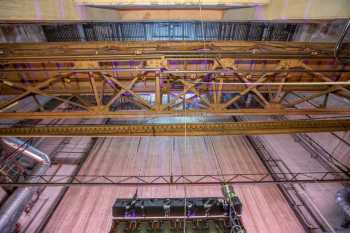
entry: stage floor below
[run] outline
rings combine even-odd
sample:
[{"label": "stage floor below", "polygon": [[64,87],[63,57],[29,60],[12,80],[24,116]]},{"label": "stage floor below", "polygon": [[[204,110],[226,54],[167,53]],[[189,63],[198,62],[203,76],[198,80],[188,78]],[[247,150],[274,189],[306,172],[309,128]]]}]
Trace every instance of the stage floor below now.
[{"label": "stage floor below", "polygon": [[[202,137],[121,137],[100,139],[81,169],[78,175],[151,175],[192,174],[253,173],[266,172],[265,168],[256,154],[244,137],[238,136],[207,136]],[[165,197],[200,197],[221,196],[221,190],[219,185],[175,185],[171,186],[165,185],[152,186],[125,186],[121,187],[103,186],[80,186],[70,187],[44,229],[43,233],[108,233],[111,227],[112,219],[112,206],[117,198],[131,198],[137,190],[138,197],[148,198]],[[243,223],[248,233],[300,233],[305,232],[289,205],[275,184],[245,185],[233,186],[243,203]]]}]

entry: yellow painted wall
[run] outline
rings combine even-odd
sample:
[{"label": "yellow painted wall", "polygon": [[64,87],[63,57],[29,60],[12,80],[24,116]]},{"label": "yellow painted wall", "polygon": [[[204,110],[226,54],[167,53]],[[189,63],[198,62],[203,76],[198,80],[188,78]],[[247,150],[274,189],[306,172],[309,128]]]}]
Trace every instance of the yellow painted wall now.
[{"label": "yellow painted wall", "polygon": [[[228,21],[245,20],[262,20],[315,19],[327,19],[350,18],[350,0],[269,0],[268,4],[260,6],[222,10],[218,9],[214,10],[207,10],[203,9],[201,13],[196,9],[161,9],[129,10],[105,9],[101,8],[84,6],[76,4],[76,0],[0,0],[0,21],[97,21],[137,21],[178,20],[208,20],[217,21],[224,20]],[[134,2],[139,0],[128,0]],[[171,0],[166,1],[172,2]]]},{"label": "yellow painted wall", "polygon": [[108,9],[94,8],[76,5],[74,0],[0,0],[0,20],[20,21],[24,20],[39,21],[52,21],[50,20],[59,21],[65,20],[69,21],[84,20],[103,21],[107,20],[111,21],[119,19],[119,15],[117,11]]},{"label": "yellow painted wall", "polygon": [[212,6],[220,4],[221,5],[240,6],[255,5],[266,4],[270,2],[270,0],[170,0],[172,1],[166,0],[75,0],[76,3],[81,4],[101,6],[115,6],[132,5],[136,6],[145,5],[185,5],[183,6],[190,5],[199,5],[199,4],[203,5]]},{"label": "yellow painted wall", "polygon": [[215,21],[220,21],[223,17],[224,11],[220,10],[203,9],[202,11],[190,9],[186,10],[181,10],[177,9],[173,10],[160,9],[156,10],[132,10],[134,11],[127,10],[123,10],[119,11],[120,19],[124,21],[169,21],[173,20],[186,21],[194,20]]},{"label": "yellow painted wall", "polygon": [[226,10],[224,14],[224,19],[229,20],[274,20],[309,19],[337,19],[350,18],[350,0],[271,0],[270,4],[256,7],[252,8],[248,8],[234,9]]}]

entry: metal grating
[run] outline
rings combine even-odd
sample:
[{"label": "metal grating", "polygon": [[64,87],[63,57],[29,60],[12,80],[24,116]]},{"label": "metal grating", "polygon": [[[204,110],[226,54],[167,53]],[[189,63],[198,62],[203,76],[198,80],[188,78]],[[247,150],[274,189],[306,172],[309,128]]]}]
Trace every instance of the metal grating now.
[{"label": "metal grating", "polygon": [[43,27],[43,31],[46,37],[47,41],[79,41],[82,39],[81,38],[77,25],[72,24],[70,25],[65,25],[45,26],[41,26]]},{"label": "metal grating", "polygon": [[48,41],[52,42],[67,41],[136,41],[140,40],[145,41],[174,40],[253,40],[258,41],[262,40],[273,41],[286,41],[293,40],[294,33],[296,32],[300,24],[272,23],[245,23],[223,22],[150,22],[143,23],[134,22],[128,23],[90,23],[78,24],[56,25],[49,25],[43,26],[43,30]]}]

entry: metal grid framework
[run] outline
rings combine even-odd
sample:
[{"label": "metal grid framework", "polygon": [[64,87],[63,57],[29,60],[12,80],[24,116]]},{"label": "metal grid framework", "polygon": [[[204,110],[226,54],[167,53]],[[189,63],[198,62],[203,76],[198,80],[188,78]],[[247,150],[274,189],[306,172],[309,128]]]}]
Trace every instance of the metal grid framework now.
[{"label": "metal grid framework", "polygon": [[[4,97],[0,103],[0,119],[85,118],[117,118],[198,115],[261,115],[350,114],[350,109],[347,105],[341,107],[333,105],[328,100],[328,96],[332,94],[340,96],[346,100],[350,100],[350,92],[348,85],[350,74],[349,66],[339,62],[333,57],[333,44],[325,44],[246,42],[189,42],[185,44],[174,42],[152,42],[104,43],[93,42],[84,44],[76,43],[0,45],[0,90]],[[70,112],[48,111],[36,100],[38,96],[46,96],[65,104],[71,108]],[[13,112],[17,104],[25,98],[32,98],[38,106],[39,112]],[[316,98],[325,98],[321,106],[298,108],[300,104]],[[339,55],[343,61],[349,60],[349,45],[345,44]],[[295,94],[300,97],[292,99],[288,98]]]}]

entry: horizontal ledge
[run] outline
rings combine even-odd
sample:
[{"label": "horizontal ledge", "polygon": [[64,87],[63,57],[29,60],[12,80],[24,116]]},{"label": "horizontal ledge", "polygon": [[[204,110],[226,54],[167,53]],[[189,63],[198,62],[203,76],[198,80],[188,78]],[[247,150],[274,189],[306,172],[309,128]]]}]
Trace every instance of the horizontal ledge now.
[{"label": "horizontal ledge", "polygon": [[[190,57],[206,58],[210,57],[214,58],[218,56],[223,57],[227,56],[232,57],[245,57],[278,59],[289,58],[330,59],[334,60],[334,51],[335,43],[311,43],[293,42],[235,41],[206,41],[206,47],[203,46],[203,42],[187,41],[185,47],[183,41],[175,42],[166,41],[148,42],[115,42],[102,41],[98,42],[88,42],[84,43],[78,42],[60,42],[40,43],[4,44],[0,45],[0,61],[20,60],[22,61],[28,59],[32,61],[37,60],[46,61],[46,59],[55,60],[77,60],[81,59],[94,60],[99,60],[104,59],[111,60],[120,58],[125,59],[129,58],[136,59],[164,58],[171,57],[179,57],[183,58]],[[344,59],[350,59],[346,51],[349,45],[345,43],[339,56]]]},{"label": "horizontal ledge", "polygon": [[55,112],[0,112],[0,119],[5,120],[43,119],[94,119],[98,118],[129,119],[156,117],[184,117],[188,116],[197,117],[222,116],[261,116],[284,115],[298,115],[302,116],[307,115],[337,115],[341,114],[348,115],[350,114],[350,108],[314,108],[304,109],[286,108],[282,109],[264,108],[266,109],[259,108],[237,109],[215,110],[197,110],[175,111],[158,111],[132,110],[108,111],[89,111]]}]

